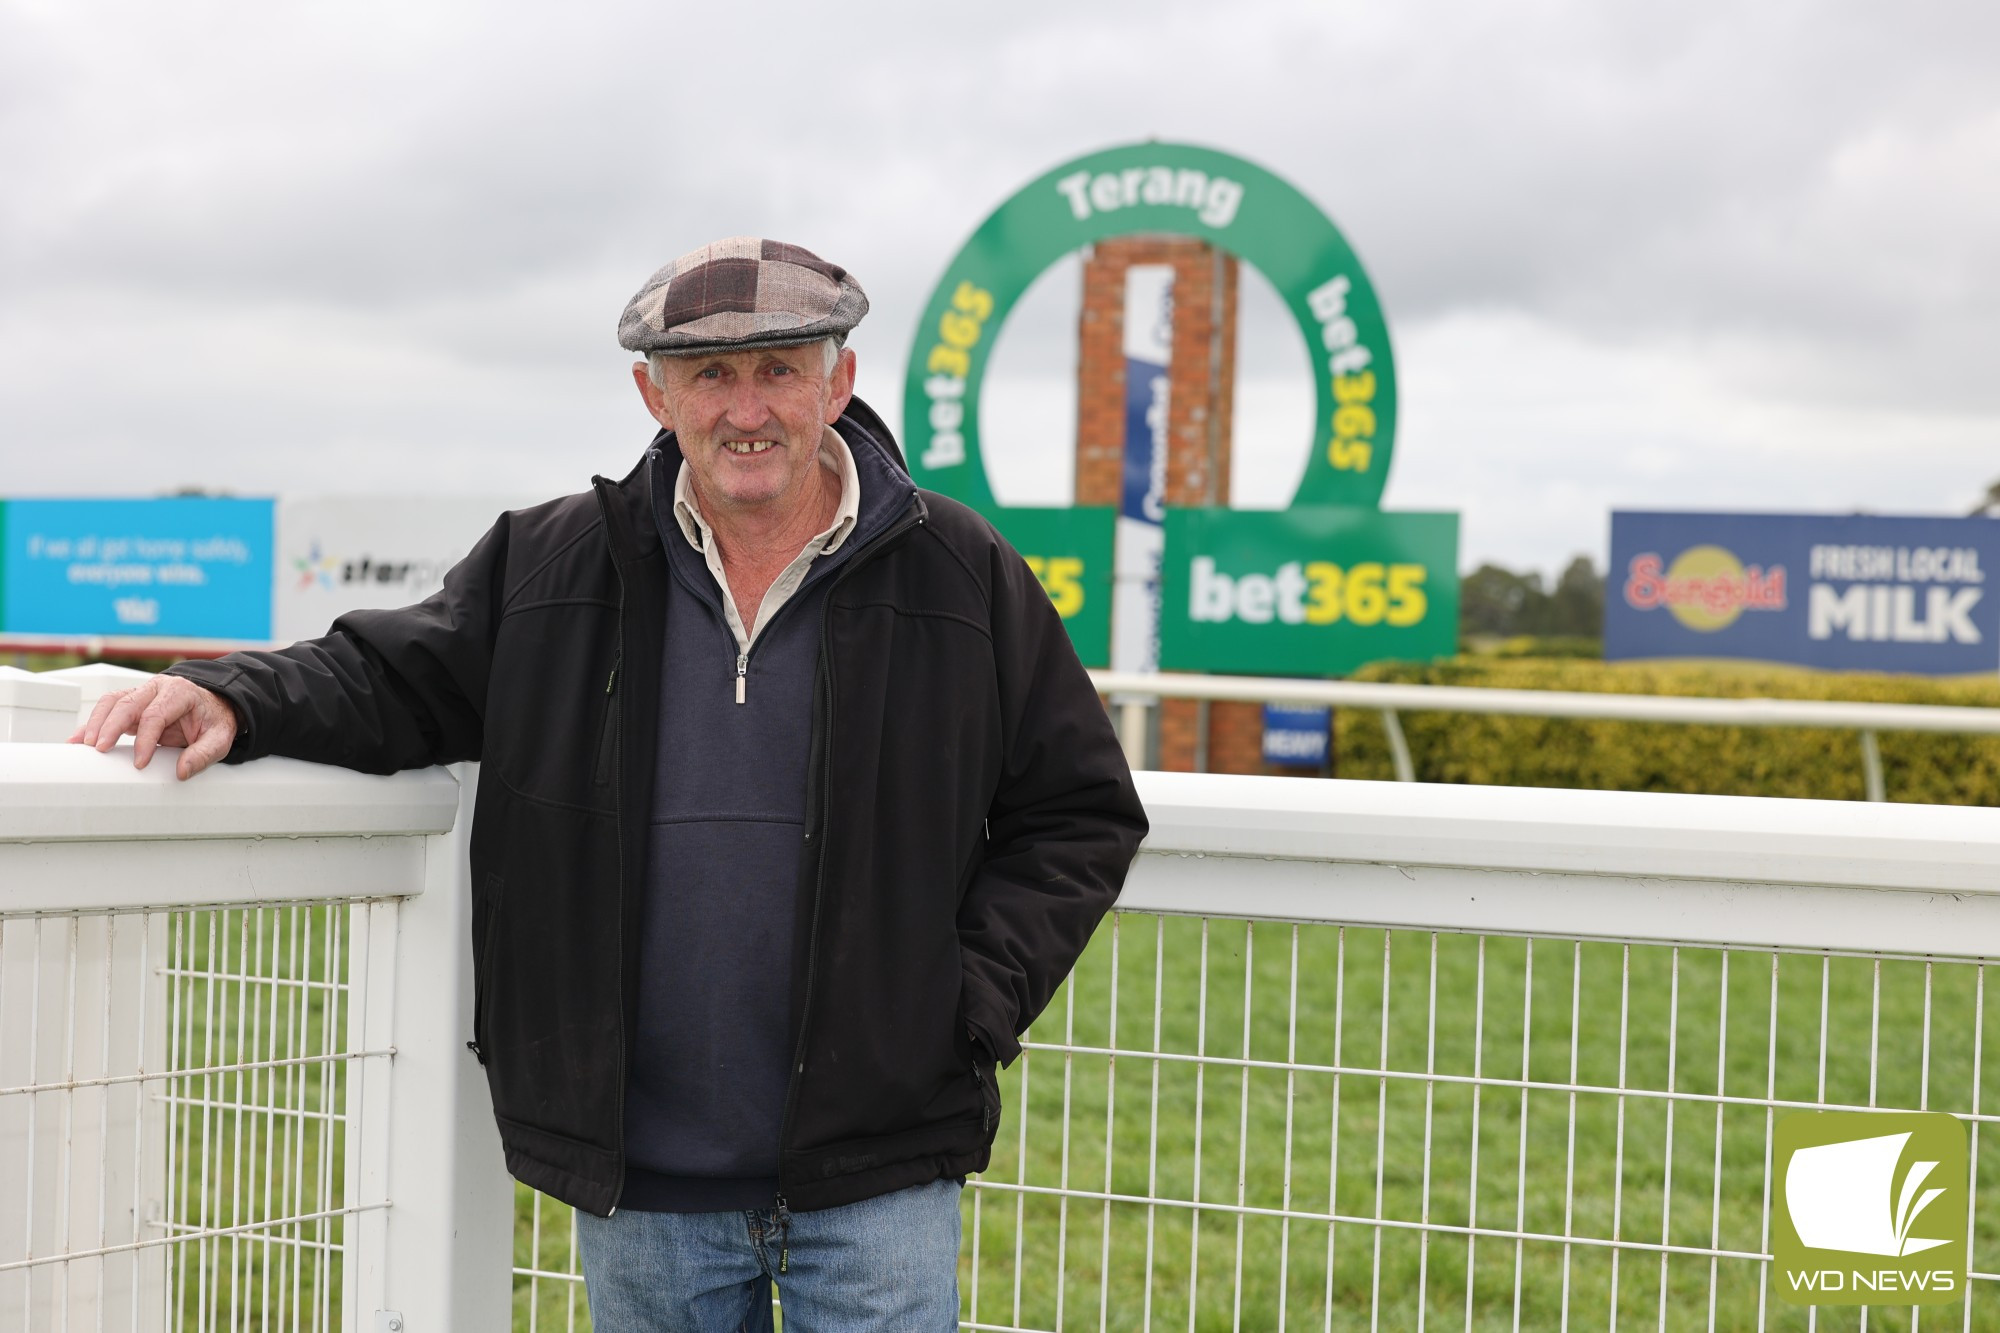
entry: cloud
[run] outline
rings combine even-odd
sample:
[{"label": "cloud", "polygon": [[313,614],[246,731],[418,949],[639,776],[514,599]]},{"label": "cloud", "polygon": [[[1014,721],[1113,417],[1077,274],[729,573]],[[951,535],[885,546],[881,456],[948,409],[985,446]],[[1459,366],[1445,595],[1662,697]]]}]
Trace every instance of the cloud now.
[{"label": "cloud", "polygon": [[[1984,363],[2000,340],[1999,8],[1979,3],[1694,3],[1668,7],[1543,0],[1503,8],[1449,0],[1382,6],[1284,0],[1079,7],[1032,0],[997,12],[781,3],[747,11],[628,3],[275,6],[22,3],[0,12],[0,359],[8,491],[123,491],[195,481],[272,489],[322,481],[331,459],[468,491],[488,488],[481,467],[573,488],[572,458],[609,468],[646,435],[610,333],[619,307],[653,266],[711,236],[754,231],[800,240],[856,270],[875,303],[857,338],[865,392],[895,420],[911,327],[931,281],[985,213],[1022,182],[1075,153],[1152,134],[1240,151],[1292,180],[1334,216],[1374,274],[1404,363],[1404,429],[1391,494],[1467,510],[1467,541],[1496,556],[1592,542],[1608,505],[1653,495],[1662,478],[1718,477],[1702,494],[1784,507],[1852,505],[1894,493],[1915,509],[1967,505],[1990,478],[2000,384]],[[1246,308],[1245,353],[1295,337],[1279,311]],[[1243,365],[1246,420],[1285,415],[1249,402],[1270,355]],[[1785,457],[1796,467],[1743,473],[1745,460]],[[1055,399],[1023,386],[1024,421]],[[1512,466],[1478,464],[1504,435]]]}]

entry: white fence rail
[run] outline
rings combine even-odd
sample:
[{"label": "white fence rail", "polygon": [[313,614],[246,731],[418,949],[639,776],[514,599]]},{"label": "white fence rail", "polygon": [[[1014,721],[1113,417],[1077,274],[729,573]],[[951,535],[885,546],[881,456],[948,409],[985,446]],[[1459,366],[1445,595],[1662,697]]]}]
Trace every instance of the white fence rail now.
[{"label": "white fence rail", "polygon": [[1419,711],[1724,726],[1817,728],[1854,731],[1858,737],[1868,801],[1884,801],[1886,794],[1877,736],[1881,732],[2000,734],[2000,709],[1836,701],[1690,697],[1478,688],[1366,682],[1098,671],[1090,673],[1100,692],[1116,696],[1122,744],[1136,768],[1144,763],[1150,700],[1165,698],[1345,707],[1374,711],[1383,719],[1397,781],[1415,781],[1414,766],[1400,722],[1401,712]]},{"label": "white fence rail", "polygon": [[0,1329],[376,1328],[376,1311],[397,1312],[413,1330],[502,1326],[510,1200],[482,1079],[456,1037],[470,1003],[457,781],[442,771],[378,779],[284,760],[214,770],[191,784],[175,784],[171,752],[138,773],[127,748],[105,755],[61,744],[0,744]]},{"label": "white fence rail", "polygon": [[[1967,1300],[1922,1312],[1923,1327],[1989,1328],[2000,1315],[2000,1161],[1984,1154],[1987,962],[2000,953],[2000,813],[1980,809],[1144,773],[1139,780],[1155,825],[1119,908],[1005,1077],[1007,1116],[991,1169],[966,1192],[965,1326],[991,1329],[1467,1327],[1805,1328],[1808,1314],[1771,1299],[1770,1127],[1792,1108],[1927,1107],[1968,1122],[1974,1161]],[[469,1003],[457,786],[437,772],[380,780],[272,760],[174,785],[169,769],[59,746],[0,745],[0,1328],[375,1328],[393,1310],[408,1332],[502,1327],[511,1293],[515,1327],[586,1328],[567,1212],[506,1182],[478,1069],[461,1045]],[[1821,1311],[1816,1328],[1911,1327],[1914,1311]]]}]

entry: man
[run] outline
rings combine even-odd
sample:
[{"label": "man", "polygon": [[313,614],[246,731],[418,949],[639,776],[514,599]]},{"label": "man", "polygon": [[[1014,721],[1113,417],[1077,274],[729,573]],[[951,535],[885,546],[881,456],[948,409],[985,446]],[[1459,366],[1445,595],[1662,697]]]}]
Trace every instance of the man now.
[{"label": "man", "polygon": [[274,752],[376,772],[470,759],[483,761],[471,845],[475,963],[474,1051],[485,1066],[510,1171],[578,1208],[592,1317],[602,1331],[767,1328],[774,1279],[792,1330],[955,1328],[960,1183],[987,1163],[1000,1111],[995,1078],[1113,900],[1147,825],[1111,725],[1052,608],[1020,557],[971,510],[914,487],[888,429],[853,393],[856,358],[842,343],[868,305],[854,278],[797,246],[737,237],[693,251],[648,279],[619,322],[640,394],[662,429],[625,479],[500,518],[435,596],[409,609],[349,613],[322,640],[191,664],[99,705],[76,739],[104,750],[130,732],[141,768],[159,745],[181,745],[180,776]]}]

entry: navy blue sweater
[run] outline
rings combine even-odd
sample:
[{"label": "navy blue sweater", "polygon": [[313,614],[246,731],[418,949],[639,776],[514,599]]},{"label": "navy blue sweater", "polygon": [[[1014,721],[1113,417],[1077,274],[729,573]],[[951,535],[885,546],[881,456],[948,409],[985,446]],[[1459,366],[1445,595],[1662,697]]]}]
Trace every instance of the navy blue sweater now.
[{"label": "navy blue sweater", "polygon": [[770,1207],[777,1190],[779,1140],[790,1065],[791,962],[803,839],[813,693],[825,599],[833,572],[873,541],[909,503],[914,484],[885,451],[857,427],[842,432],[855,460],[861,490],[857,528],[836,552],[815,559],[802,586],[757,633],[748,657],[743,704],[736,703],[737,648],[713,577],[672,516],[670,499],[681,458],[670,443],[655,468],[654,512],[671,570],[640,968],[640,1000],[634,1057],[625,1098],[626,1181],[619,1205],[640,1211],[710,1211]]}]

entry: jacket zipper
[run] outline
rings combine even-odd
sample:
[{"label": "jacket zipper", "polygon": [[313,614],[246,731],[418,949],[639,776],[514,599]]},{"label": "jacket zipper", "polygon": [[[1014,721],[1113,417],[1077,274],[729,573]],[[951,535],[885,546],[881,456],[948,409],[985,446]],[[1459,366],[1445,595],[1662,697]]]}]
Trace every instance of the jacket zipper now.
[{"label": "jacket zipper", "polygon": [[[615,1140],[619,1165],[619,1179],[607,1217],[615,1215],[617,1202],[622,1195],[624,1152],[624,1092],[627,1075],[626,1065],[623,992],[626,979],[623,975],[624,944],[623,921],[626,886],[626,859],[624,853],[624,786],[621,774],[614,771],[611,776],[613,792],[614,835],[619,893],[619,910],[616,940],[616,955],[620,969],[620,1001],[617,1014],[619,1028],[617,1086],[619,1090]],[[619,668],[622,664],[624,625],[628,587],[619,558],[618,526],[613,522],[604,488],[596,488],[600,516],[605,525],[607,546],[611,548],[613,571],[619,585],[617,638],[614,647],[614,663],[606,685],[606,694],[614,693]],[[657,458],[657,450],[649,450],[650,457]]]},{"label": "jacket zipper", "polygon": [[982,1133],[988,1134],[992,1133],[992,1113],[987,1094],[985,1077],[978,1064],[979,1053],[975,1050],[972,1076],[980,1101],[982,1121]]},{"label": "jacket zipper", "polygon": [[487,1055],[479,1040],[484,1014],[493,984],[491,951],[498,924],[503,881],[500,876],[488,874],[485,887],[489,901],[487,921],[479,939],[477,961],[482,984],[476,988],[473,1019],[473,1038],[464,1044],[483,1068],[487,1063]]},{"label": "jacket zipper", "polygon": [[[742,706],[746,701],[747,673],[748,658],[754,650],[757,642],[767,634],[772,624],[793,606],[803,599],[798,595],[804,591],[804,583],[774,612],[770,620],[757,627],[751,643],[738,652],[735,662],[735,703]],[[844,571],[836,571],[832,577],[836,584]],[[887,537],[891,533],[885,532],[882,536]]]},{"label": "jacket zipper", "polygon": [[[816,793],[808,777],[807,805],[810,818],[805,836],[810,841],[816,832],[812,825],[824,819],[824,808],[815,809],[815,803],[831,785],[833,675],[829,625],[834,596],[845,580],[885,551],[892,541],[925,521],[915,495],[903,518],[860,552],[834,576],[822,605],[821,643],[824,689],[817,701],[813,730],[823,739],[822,771]],[[810,1027],[824,881],[824,835],[822,829],[814,861],[814,885],[810,909],[807,958],[799,1034],[792,1062],[780,1132],[780,1185],[774,1203],[779,1215],[788,1220],[784,1190],[783,1152],[791,1137]],[[789,1257],[781,1233],[781,1272]]]}]

